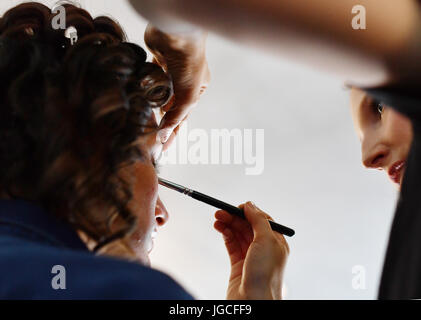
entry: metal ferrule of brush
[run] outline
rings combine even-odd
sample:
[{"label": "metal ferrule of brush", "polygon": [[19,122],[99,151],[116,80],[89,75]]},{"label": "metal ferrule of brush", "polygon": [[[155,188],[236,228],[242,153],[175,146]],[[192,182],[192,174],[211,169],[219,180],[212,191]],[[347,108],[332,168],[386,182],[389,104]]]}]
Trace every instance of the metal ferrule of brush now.
[{"label": "metal ferrule of brush", "polygon": [[188,196],[192,196],[192,195],[194,191],[190,189],[186,188],[185,188],[183,192],[183,194],[187,195]]}]

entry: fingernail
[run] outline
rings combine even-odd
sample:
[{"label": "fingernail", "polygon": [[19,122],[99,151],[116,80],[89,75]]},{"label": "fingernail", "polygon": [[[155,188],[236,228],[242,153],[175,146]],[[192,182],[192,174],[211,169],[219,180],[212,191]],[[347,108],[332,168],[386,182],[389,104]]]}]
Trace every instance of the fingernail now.
[{"label": "fingernail", "polygon": [[168,140],[170,136],[170,131],[166,130],[161,130],[159,133],[159,137],[161,141],[162,144],[165,144]]},{"label": "fingernail", "polygon": [[252,201],[248,202],[248,204],[251,208],[255,209],[258,209],[254,202],[250,202]]}]

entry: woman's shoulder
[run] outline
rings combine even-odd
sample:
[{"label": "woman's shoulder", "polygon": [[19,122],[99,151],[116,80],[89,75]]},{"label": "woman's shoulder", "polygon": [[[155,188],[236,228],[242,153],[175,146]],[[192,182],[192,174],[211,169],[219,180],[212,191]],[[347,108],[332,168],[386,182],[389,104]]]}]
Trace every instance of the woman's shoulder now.
[{"label": "woman's shoulder", "polygon": [[162,272],[140,264],[114,258],[95,255],[88,251],[74,250],[37,244],[20,244],[15,242],[9,246],[1,245],[0,250],[0,259],[5,262],[0,265],[0,281],[2,285],[0,291],[0,298],[5,299],[149,299],[153,300],[158,299],[192,299],[191,295],[177,283],[174,279]]}]

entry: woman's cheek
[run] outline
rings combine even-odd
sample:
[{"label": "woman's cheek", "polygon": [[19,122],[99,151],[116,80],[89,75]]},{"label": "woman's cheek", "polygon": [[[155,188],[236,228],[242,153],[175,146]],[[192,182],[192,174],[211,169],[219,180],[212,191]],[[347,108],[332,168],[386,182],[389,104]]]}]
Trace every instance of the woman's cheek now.
[{"label": "woman's cheek", "polygon": [[[144,228],[147,226],[147,228],[153,228],[155,223],[154,219],[155,213],[155,208],[158,197],[158,181],[155,170],[153,166],[149,164],[139,163],[136,168],[136,185],[135,189],[134,196],[138,205],[136,212],[137,213],[139,222],[143,224]],[[148,232],[148,229],[143,231]]]}]

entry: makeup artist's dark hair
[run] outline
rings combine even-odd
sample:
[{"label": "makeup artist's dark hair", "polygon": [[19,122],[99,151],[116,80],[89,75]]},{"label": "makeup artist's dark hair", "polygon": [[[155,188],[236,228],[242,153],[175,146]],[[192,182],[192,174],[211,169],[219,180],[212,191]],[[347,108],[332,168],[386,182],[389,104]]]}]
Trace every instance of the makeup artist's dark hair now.
[{"label": "makeup artist's dark hair", "polygon": [[[42,4],[31,2],[16,6],[5,13],[0,19],[0,197],[10,199],[22,199],[39,205],[70,223],[76,229],[84,232],[99,243],[99,247],[130,234],[136,223],[135,216],[127,206],[132,197],[132,182],[118,174],[120,169],[143,159],[144,155],[137,144],[138,138],[156,127],[151,124],[152,108],[164,106],[173,95],[171,79],[157,65],[146,62],[147,55],[143,49],[135,44],[127,42],[122,28],[113,20],[104,16],[93,19],[88,12],[72,4],[65,3],[67,25],[77,28],[78,40],[73,46],[65,35],[65,30],[55,30],[52,26],[54,15],[50,9]],[[125,224],[120,231],[112,233],[108,225],[118,215]]]}]

